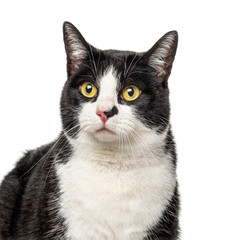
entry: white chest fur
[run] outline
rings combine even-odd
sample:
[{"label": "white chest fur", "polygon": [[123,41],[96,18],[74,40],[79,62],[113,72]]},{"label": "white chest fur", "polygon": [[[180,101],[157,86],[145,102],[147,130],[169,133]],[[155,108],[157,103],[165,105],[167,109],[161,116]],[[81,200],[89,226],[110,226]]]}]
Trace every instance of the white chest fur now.
[{"label": "white chest fur", "polygon": [[[149,228],[157,223],[161,215],[172,195],[175,185],[175,174],[172,166],[170,157],[165,155],[159,157],[159,159],[152,159],[156,163],[151,165],[145,164],[127,168],[115,168],[115,163],[103,164],[119,157],[119,153],[112,151],[102,150],[95,151],[91,149],[86,149],[86,156],[83,155],[83,150],[75,153],[67,164],[57,164],[57,172],[60,182],[61,194],[60,213],[64,218],[68,228],[66,235],[67,239],[78,240],[142,240]],[[143,153],[135,150],[134,157],[138,159],[143,163],[147,159],[152,158],[151,154]],[[126,154],[120,154],[121,162],[130,161],[130,156]]]}]

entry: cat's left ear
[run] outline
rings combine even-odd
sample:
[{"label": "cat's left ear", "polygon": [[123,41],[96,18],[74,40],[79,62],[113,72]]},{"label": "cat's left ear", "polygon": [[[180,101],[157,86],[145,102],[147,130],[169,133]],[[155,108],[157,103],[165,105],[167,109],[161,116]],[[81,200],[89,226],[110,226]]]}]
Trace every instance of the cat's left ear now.
[{"label": "cat's left ear", "polygon": [[80,67],[83,62],[83,60],[87,57],[88,53],[89,45],[81,34],[77,29],[75,26],[68,22],[64,22],[63,27],[64,40],[66,53],[67,55],[67,68],[68,76],[69,76],[75,73]]},{"label": "cat's left ear", "polygon": [[167,33],[161,38],[159,40],[146,54],[147,64],[154,68],[156,70],[157,74],[158,81],[162,83],[166,82],[170,74],[173,62],[175,57],[178,41],[178,35],[177,31],[172,31]]}]

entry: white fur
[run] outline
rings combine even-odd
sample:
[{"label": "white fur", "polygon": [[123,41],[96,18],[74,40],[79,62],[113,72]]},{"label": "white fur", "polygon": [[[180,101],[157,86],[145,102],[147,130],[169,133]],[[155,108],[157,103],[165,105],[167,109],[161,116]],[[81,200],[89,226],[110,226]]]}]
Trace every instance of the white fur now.
[{"label": "white fur", "polygon": [[113,70],[112,67],[102,79],[101,78],[100,85],[100,93],[98,97],[97,104],[97,110],[104,111],[110,111],[113,107],[113,106],[118,104],[117,101],[117,94],[116,90],[117,86],[117,80],[115,76],[113,74]]},{"label": "white fur", "polygon": [[[80,134],[77,138],[70,141],[73,146],[74,151],[72,156],[66,164],[57,164],[56,167],[59,180],[61,193],[60,206],[60,213],[64,218],[68,228],[66,235],[67,239],[76,240],[142,240],[149,228],[158,223],[162,213],[171,197],[175,187],[175,172],[171,163],[171,157],[163,152],[164,142],[167,132],[159,135],[153,130],[146,128],[134,115],[133,108],[125,105],[118,104],[116,100],[116,78],[111,70],[100,82],[100,92],[98,100],[94,103],[90,103],[84,104],[80,117]],[[104,126],[96,112],[97,109],[110,110],[115,104],[119,110],[119,113],[111,118],[106,122],[106,127],[112,132],[105,132],[95,133]]]},{"label": "white fur", "polygon": [[153,67],[159,72],[162,72],[164,68],[166,65],[166,59],[169,54],[171,50],[171,48],[174,43],[175,38],[173,33],[171,31],[171,33],[165,36],[163,40],[160,44],[159,46],[151,56],[150,59],[149,64]]}]

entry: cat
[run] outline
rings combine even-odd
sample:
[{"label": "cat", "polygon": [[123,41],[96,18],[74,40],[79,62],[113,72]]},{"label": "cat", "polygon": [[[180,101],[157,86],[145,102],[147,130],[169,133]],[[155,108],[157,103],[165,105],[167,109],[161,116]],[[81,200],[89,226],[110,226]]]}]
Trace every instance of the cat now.
[{"label": "cat", "polygon": [[0,233],[1,239],[12,239],[23,240],[28,239],[111,240],[172,240],[179,239],[179,196],[176,172],[176,150],[169,119],[170,112],[168,80],[177,49],[178,35],[176,31],[167,32],[148,52],[138,53],[129,51],[107,50],[99,50],[88,43],[77,29],[69,21],[63,24],[64,40],[67,57],[67,80],[63,90],[60,104],[62,124],[62,130],[56,141],[34,150],[28,151],[2,182],[0,190]]}]

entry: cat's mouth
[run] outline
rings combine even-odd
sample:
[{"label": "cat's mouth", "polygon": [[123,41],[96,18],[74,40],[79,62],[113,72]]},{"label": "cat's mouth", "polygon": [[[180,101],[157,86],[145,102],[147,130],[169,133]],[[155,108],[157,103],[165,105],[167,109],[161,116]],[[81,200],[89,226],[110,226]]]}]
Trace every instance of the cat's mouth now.
[{"label": "cat's mouth", "polygon": [[112,131],[105,127],[103,127],[95,132],[98,134],[107,134],[110,135],[108,134],[112,135],[116,135],[116,133]]},{"label": "cat's mouth", "polygon": [[116,140],[117,134],[113,131],[105,127],[103,127],[101,128],[95,132],[95,136],[99,141],[104,142],[112,142]]}]

